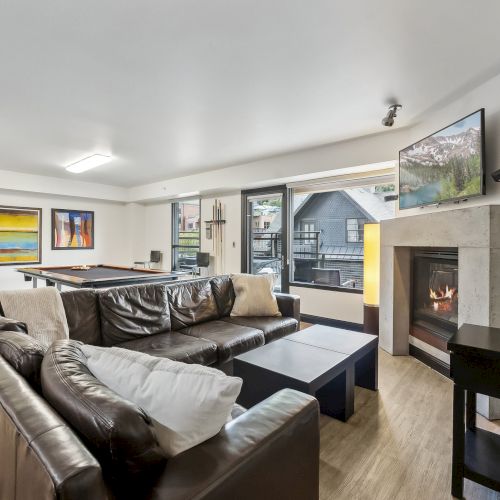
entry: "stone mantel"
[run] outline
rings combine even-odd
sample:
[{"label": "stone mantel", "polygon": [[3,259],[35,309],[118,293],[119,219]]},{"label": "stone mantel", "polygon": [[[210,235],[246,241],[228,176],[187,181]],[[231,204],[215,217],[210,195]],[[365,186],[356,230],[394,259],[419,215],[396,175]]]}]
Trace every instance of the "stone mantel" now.
[{"label": "stone mantel", "polygon": [[381,246],[436,247],[500,248],[500,204],[450,210],[404,217],[399,217],[381,222]]},{"label": "stone mantel", "polygon": [[[416,247],[448,247],[458,248],[459,283],[459,301],[458,324],[471,323],[486,326],[500,327],[500,205],[487,205],[444,211],[428,212],[418,215],[397,218],[381,222],[381,267],[380,290],[380,347],[394,355],[407,355],[409,350],[409,342],[411,298],[411,248]],[[492,410],[483,408],[482,413],[491,418]],[[500,412],[500,404],[494,413]]]}]

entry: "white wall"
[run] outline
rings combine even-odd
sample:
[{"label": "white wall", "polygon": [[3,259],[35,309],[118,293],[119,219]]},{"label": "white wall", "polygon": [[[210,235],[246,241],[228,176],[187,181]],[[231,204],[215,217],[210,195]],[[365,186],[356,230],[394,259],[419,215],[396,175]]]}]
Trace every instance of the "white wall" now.
[{"label": "white wall", "polygon": [[[114,264],[119,265],[129,265],[131,260],[131,248],[130,243],[133,239],[133,228],[126,216],[128,208],[125,204],[68,197],[59,197],[36,194],[0,192],[0,205],[42,208],[42,265]],[[51,250],[51,208],[61,208],[91,210],[95,211],[95,250]],[[17,266],[0,266],[0,289],[28,288],[33,284],[24,282],[22,274],[15,271],[16,267],[27,267],[27,265]]]},{"label": "white wall", "polygon": [[137,244],[134,253],[134,260],[149,260],[150,250],[160,250],[162,254],[161,268],[167,270],[171,270],[171,204],[166,202],[143,206],[140,215],[135,222],[138,224],[138,232],[142,241],[142,245]]},{"label": "white wall", "polygon": [[301,313],[332,319],[361,324],[363,323],[363,295],[351,293],[291,286],[290,293],[299,295],[301,299]]},{"label": "white wall", "polygon": [[201,251],[211,253],[210,266],[208,271],[211,275],[215,272],[213,243],[213,239],[209,240],[206,237],[206,225],[204,221],[212,219],[212,209],[215,199],[219,200],[222,204],[225,212],[224,216],[226,221],[223,227],[223,237],[224,241],[223,254],[223,269],[220,270],[220,274],[235,273],[241,272],[241,193],[229,195],[225,195],[214,198],[205,198],[201,200],[201,219],[202,223],[201,240]]},{"label": "white wall", "polygon": [[493,181],[490,174],[500,168],[500,101],[498,97],[500,93],[500,75],[493,78],[462,96],[437,110],[426,113],[418,124],[408,130],[407,146],[427,136],[469,114],[481,108],[485,108],[486,156],[486,189],[487,195],[471,199],[458,205],[452,204],[444,204],[439,207],[432,206],[398,211],[398,216],[408,216],[426,213],[487,204],[500,204],[500,184]]},{"label": "white wall", "polygon": [[[171,202],[162,202],[143,206],[136,204],[134,209],[136,233],[141,240],[143,245],[136,244],[133,253],[134,260],[143,260],[148,257],[151,250],[160,250],[163,254],[162,269],[171,270],[171,238],[172,228],[171,223],[172,219]],[[231,195],[225,195],[217,197],[222,203],[226,212],[226,223],[224,227],[224,269],[220,272],[229,273],[241,272],[241,196],[239,192]],[[214,274],[214,260],[213,241],[206,238],[206,225],[204,221],[212,219],[212,208],[215,198],[203,198],[201,202],[201,251],[210,253],[212,257],[208,273]],[[207,273],[206,269],[202,274]]]}]

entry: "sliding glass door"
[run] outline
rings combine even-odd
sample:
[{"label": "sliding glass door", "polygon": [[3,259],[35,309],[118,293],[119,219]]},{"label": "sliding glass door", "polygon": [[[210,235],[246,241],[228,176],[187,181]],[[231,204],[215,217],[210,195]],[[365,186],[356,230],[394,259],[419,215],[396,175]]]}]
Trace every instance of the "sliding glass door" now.
[{"label": "sliding glass door", "polygon": [[242,265],[243,271],[253,274],[274,274],[276,278],[275,291],[288,291],[287,224],[287,191],[285,186],[279,186],[258,190],[246,191],[242,193],[243,199],[243,219],[242,224],[243,244]]}]

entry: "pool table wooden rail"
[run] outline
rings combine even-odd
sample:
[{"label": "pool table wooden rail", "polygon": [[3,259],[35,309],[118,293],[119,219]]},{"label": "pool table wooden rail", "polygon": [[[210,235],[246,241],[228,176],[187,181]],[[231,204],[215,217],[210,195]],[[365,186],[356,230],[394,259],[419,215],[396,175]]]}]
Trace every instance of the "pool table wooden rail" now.
[{"label": "pool table wooden rail", "polygon": [[[74,271],[75,265],[69,266],[62,266],[18,268],[16,270],[24,275],[24,281],[33,281],[33,288],[37,288],[38,284],[38,280],[45,280],[47,286],[55,286],[60,290],[62,285],[77,288],[104,288],[125,285],[175,281],[180,276],[187,273],[179,273],[150,269],[139,269],[132,267],[98,264],[100,265],[88,265],[92,269],[104,268],[118,271],[117,276],[96,278],[92,279],[64,274],[61,270],[66,269]],[[120,276],[119,271],[134,271],[135,275]],[[82,269],[82,273],[87,272]],[[53,271],[57,268],[57,272]]]}]

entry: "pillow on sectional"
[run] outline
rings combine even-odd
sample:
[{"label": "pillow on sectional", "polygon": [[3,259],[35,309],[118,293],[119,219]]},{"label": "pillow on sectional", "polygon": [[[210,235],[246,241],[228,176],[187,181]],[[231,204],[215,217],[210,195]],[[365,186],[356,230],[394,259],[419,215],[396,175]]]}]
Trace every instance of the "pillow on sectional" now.
[{"label": "pillow on sectional", "polygon": [[40,379],[40,371],[43,358],[47,348],[42,344],[32,337],[24,333],[12,331],[0,331],[0,353],[13,368],[20,374],[39,392],[41,388]]},{"label": "pillow on sectional", "polygon": [[152,417],[159,443],[168,456],[174,456],[205,441],[218,433],[230,417],[233,406],[241,389],[242,382],[240,378],[227,376],[219,370],[195,364],[187,364],[115,347],[106,348],[84,345],[81,350],[87,357],[87,366],[94,375],[118,394],[143,408]]},{"label": "pillow on sectional", "polygon": [[123,342],[145,337],[150,335],[169,332],[171,328],[170,313],[165,286],[160,284],[127,286],[111,288],[97,292],[101,319],[101,329],[103,345],[110,346]]},{"label": "pillow on sectional", "polygon": [[154,476],[164,468],[167,458],[158,443],[150,417],[142,409],[132,402],[121,397],[95,377],[86,366],[87,360],[81,349],[84,344],[73,340],[61,340],[53,343],[46,353],[42,363],[41,378],[43,395],[49,403],[80,435],[88,448],[101,464],[105,476],[113,483],[115,488],[133,488],[134,484],[143,485],[143,479]]},{"label": "pillow on sectional", "polygon": [[235,301],[230,315],[233,317],[241,317],[254,316],[252,317],[265,316],[272,317],[281,316],[276,298],[273,292],[275,278],[273,274],[252,275],[250,274],[233,274],[231,277],[235,293]]}]

